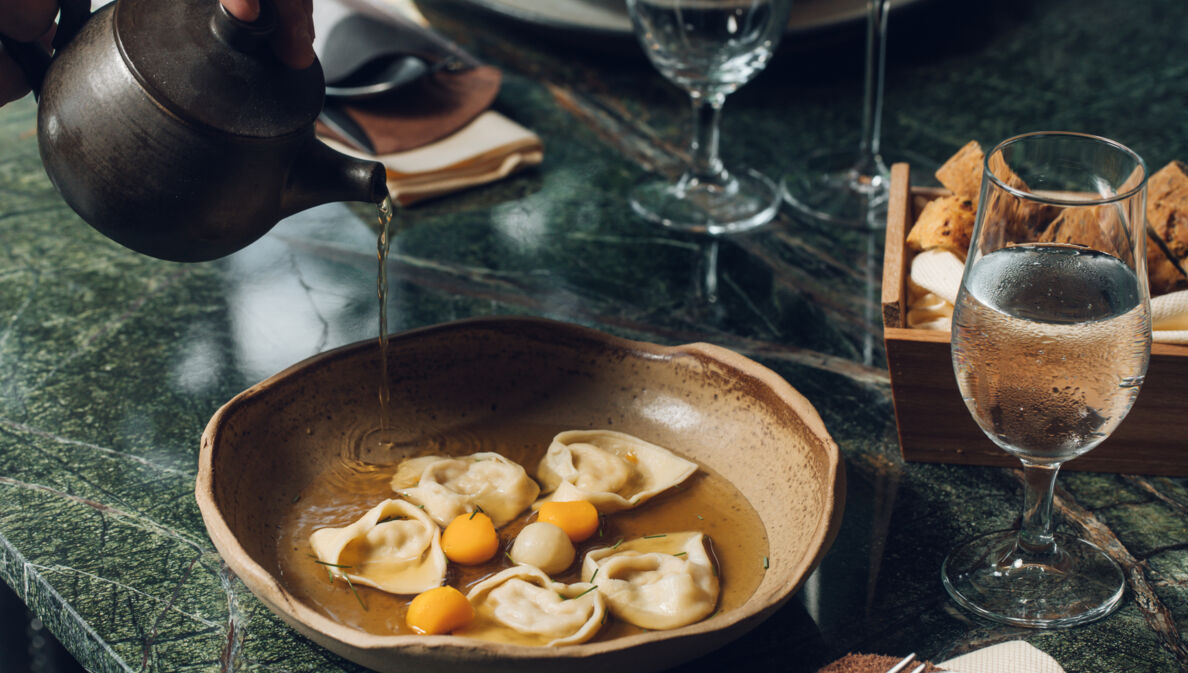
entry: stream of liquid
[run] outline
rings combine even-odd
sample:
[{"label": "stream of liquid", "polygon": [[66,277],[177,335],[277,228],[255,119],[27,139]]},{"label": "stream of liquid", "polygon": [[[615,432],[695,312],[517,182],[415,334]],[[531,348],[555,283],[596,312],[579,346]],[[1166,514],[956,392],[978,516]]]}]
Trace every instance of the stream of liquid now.
[{"label": "stream of liquid", "polygon": [[388,336],[387,301],[388,291],[387,262],[391,241],[391,225],[395,206],[389,194],[379,205],[379,216],[380,232],[377,244],[378,272],[377,277],[377,292],[379,308],[379,335],[378,344],[380,352],[379,390],[378,397],[380,409],[380,424],[382,429],[386,429],[390,392],[388,370]]}]

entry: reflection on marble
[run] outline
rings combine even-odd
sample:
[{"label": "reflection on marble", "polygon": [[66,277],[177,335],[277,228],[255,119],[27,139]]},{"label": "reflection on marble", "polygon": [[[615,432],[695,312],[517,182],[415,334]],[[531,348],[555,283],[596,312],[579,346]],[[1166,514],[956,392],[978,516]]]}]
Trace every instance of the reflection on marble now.
[{"label": "reflection on marble", "polygon": [[[375,280],[377,269],[373,252],[370,260],[363,254],[375,250],[375,235],[342,204],[329,204],[306,211],[286,220],[272,234],[217,263],[223,272],[224,293],[228,300],[231,337],[236,367],[250,378],[262,379],[315,353],[379,334]],[[327,248],[332,248],[353,262],[329,261]]]},{"label": "reflection on marble", "polygon": [[[945,599],[936,574],[946,550],[975,533],[1013,526],[1019,513],[1020,483],[1013,470],[902,463],[899,458],[878,317],[881,240],[866,233],[817,227],[782,215],[772,228],[714,243],[649,227],[630,216],[623,195],[650,170],[669,171],[680,164],[686,101],[642,60],[541,47],[510,30],[491,30],[461,9],[431,16],[446,31],[507,71],[499,107],[546,139],[546,160],[538,171],[407,210],[393,247],[391,324],[395,331],[480,314],[531,314],[580,323],[632,338],[671,344],[705,340],[754,357],[784,377],[815,405],[846,457],[849,491],[843,530],[821,566],[789,604],[743,639],[681,670],[811,671],[851,650],[944,658],[997,641],[1021,637],[1056,657],[1068,671],[1188,671],[1188,488],[1186,480],[1078,473],[1060,477],[1059,525],[1097,540],[1126,567],[1131,590],[1120,612],[1098,623],[1069,631],[1033,632],[990,625],[961,612]],[[0,108],[0,556],[0,573],[85,665],[95,671],[361,671],[300,637],[264,608],[223,565],[206,536],[192,493],[199,435],[213,411],[233,395],[312,353],[376,335],[375,233],[370,206],[327,206],[293,217],[241,253],[211,264],[179,265],[136,256],[84,226],[58,199],[38,162],[31,100]],[[987,144],[1022,130],[1057,127],[1099,132],[1130,144],[1156,166],[1188,155],[1188,128],[1182,123],[1188,7],[1180,0],[1122,4],[1103,0],[1010,0],[1000,3],[923,3],[892,25],[885,138],[940,159],[973,137]],[[811,53],[787,48],[754,83],[731,97],[723,151],[773,175],[781,173],[789,157],[819,146],[842,144],[857,128],[861,42],[844,37]]]}]

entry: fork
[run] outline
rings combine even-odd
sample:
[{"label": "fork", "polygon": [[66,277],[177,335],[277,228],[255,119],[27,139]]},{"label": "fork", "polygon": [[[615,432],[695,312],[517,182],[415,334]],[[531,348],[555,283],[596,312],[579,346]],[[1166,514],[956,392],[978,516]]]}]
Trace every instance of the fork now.
[{"label": "fork", "polygon": [[[914,660],[916,655],[915,653],[911,653],[892,667],[885,673],[902,673],[906,668]],[[910,673],[922,673],[928,664],[922,663],[910,671]]]}]

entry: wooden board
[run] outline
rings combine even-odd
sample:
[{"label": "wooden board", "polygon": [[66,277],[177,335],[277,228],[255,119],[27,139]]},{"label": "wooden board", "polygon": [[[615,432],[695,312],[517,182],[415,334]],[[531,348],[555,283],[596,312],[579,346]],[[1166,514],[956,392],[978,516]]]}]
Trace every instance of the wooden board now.
[{"label": "wooden board", "polygon": [[[951,364],[949,332],[906,328],[907,280],[911,261],[905,238],[917,214],[928,201],[948,192],[937,189],[910,188],[910,169],[905,163],[892,166],[882,293],[885,343],[901,451],[907,461],[1016,466],[1020,463],[989,440],[973,420],[961,398]],[[1109,439],[1091,452],[1066,464],[1065,469],[1178,476],[1188,476],[1188,346],[1154,344],[1148,374],[1134,408]]]}]

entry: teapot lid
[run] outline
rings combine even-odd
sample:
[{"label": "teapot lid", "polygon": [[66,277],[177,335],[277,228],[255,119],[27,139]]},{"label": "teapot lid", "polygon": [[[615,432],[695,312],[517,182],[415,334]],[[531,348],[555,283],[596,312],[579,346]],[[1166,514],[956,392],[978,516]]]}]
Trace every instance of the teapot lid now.
[{"label": "teapot lid", "polygon": [[235,135],[263,138],[282,136],[312,124],[321,110],[324,94],[323,74],[318,62],[302,70],[293,70],[278,60],[267,41],[276,23],[276,12],[269,0],[261,0],[261,17],[253,23],[242,22],[227,13],[218,0],[119,0],[114,9],[114,33],[121,52],[135,78],[158,103],[185,120]]}]

